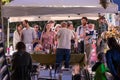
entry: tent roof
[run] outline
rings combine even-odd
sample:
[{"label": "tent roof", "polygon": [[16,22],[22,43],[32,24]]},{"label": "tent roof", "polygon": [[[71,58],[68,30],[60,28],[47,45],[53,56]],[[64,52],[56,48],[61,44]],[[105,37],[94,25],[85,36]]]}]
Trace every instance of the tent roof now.
[{"label": "tent roof", "polygon": [[34,6],[45,7],[78,7],[82,6],[80,7],[87,6],[101,6],[97,4],[100,2],[98,1],[100,0],[15,0],[10,3],[5,6],[16,6],[14,7],[19,6],[29,7],[27,6],[31,7],[30,6],[32,7]]},{"label": "tent roof", "polygon": [[[26,19],[30,21],[42,21],[55,20],[74,20],[81,19],[81,17],[85,16],[89,18],[87,19],[97,20],[98,18],[98,14],[96,13],[97,14],[92,14],[88,13],[90,14],[66,14],[58,15],[60,14],[54,15],[45,15],[41,16],[43,15],[28,16],[24,16],[12,17],[9,18],[9,22],[21,22]],[[103,13],[103,15],[104,15],[104,14]]]},{"label": "tent roof", "polygon": [[109,3],[107,9],[105,9],[99,4],[99,0],[16,0],[12,1],[12,2],[8,4],[3,6],[2,9],[2,16],[5,17],[9,17],[24,16],[39,15],[44,15],[59,14],[72,14],[87,13],[116,13],[118,11],[118,7],[117,5],[113,3]]}]

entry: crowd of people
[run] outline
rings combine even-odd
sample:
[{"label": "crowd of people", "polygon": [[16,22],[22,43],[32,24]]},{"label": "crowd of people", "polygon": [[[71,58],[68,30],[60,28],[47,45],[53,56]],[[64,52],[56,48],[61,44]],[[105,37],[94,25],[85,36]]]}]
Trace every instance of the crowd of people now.
[{"label": "crowd of people", "polygon": [[[17,57],[17,53],[18,55],[19,53],[22,57],[21,50],[23,54],[24,53],[25,53],[24,57],[27,57],[27,54],[31,53],[33,51],[44,51],[46,55],[47,54],[51,54],[49,53],[56,54],[56,66],[57,68],[61,68],[62,62],[64,59],[65,68],[69,68],[70,57],[71,51],[73,48],[73,52],[76,53],[86,54],[87,58],[87,64],[88,66],[91,62],[89,61],[90,57],[92,54],[92,46],[95,46],[92,44],[95,44],[97,48],[96,52],[96,56],[98,53],[98,61],[96,64],[97,58],[94,62],[95,64],[92,69],[94,71],[96,71],[95,80],[106,80],[108,79],[105,76],[105,72],[110,71],[115,79],[116,80],[120,80],[120,63],[119,56],[120,58],[120,53],[119,49],[120,47],[115,38],[113,37],[105,39],[102,38],[101,35],[103,32],[108,31],[108,25],[106,22],[104,17],[103,16],[99,18],[99,25],[98,30],[95,30],[95,25],[92,23],[88,23],[88,21],[87,17],[82,17],[81,20],[81,25],[76,28],[78,29],[75,29],[73,24],[72,21],[67,21],[69,22],[64,21],[59,24],[56,24],[55,26],[55,21],[49,21],[46,23],[44,28],[42,32],[39,31],[39,27],[40,28],[36,23],[32,28],[29,24],[29,22],[28,20],[24,20],[23,22],[16,25],[16,31],[14,32],[13,41],[14,50],[18,49],[16,54],[16,51],[13,55],[14,58],[12,59],[16,59],[15,56]],[[108,50],[106,54],[104,53],[105,43],[107,44],[110,50]],[[31,66],[31,59],[28,54],[29,59],[28,62],[24,63],[20,63],[23,64],[23,65],[27,63],[29,65],[27,65],[28,67]],[[106,58],[107,66],[105,65],[103,60],[104,58],[103,54],[104,55],[106,55]],[[15,65],[14,65],[16,61],[18,60],[13,60],[13,68],[16,69]],[[98,79],[98,75],[99,76],[101,75],[102,78],[100,79],[100,78]],[[19,49],[21,44],[22,47],[23,45],[23,48]],[[24,25],[24,29],[23,27]],[[17,43],[17,47],[16,45]],[[108,69],[107,67],[108,65]]]},{"label": "crowd of people", "polygon": [[[42,50],[46,52],[47,53],[49,53],[51,49],[53,53],[56,53],[56,51],[58,44],[58,39],[57,41],[56,36],[60,29],[62,29],[65,25],[66,23],[66,28],[70,30],[73,34],[75,38],[70,40],[72,41],[71,42],[70,47],[72,44],[73,48],[79,48],[77,49],[78,53],[84,53],[84,50],[88,53],[91,51],[89,50],[86,50],[88,46],[89,49],[90,49],[90,45],[88,45],[94,41],[91,40],[96,39],[96,30],[94,29],[95,25],[91,23],[88,24],[88,20],[87,17],[83,17],[81,20],[81,25],[77,27],[77,28],[76,30],[72,22],[73,21],[64,22],[66,21],[61,22],[61,24],[56,24],[55,26],[55,22],[51,20],[46,23],[44,28],[42,32],[39,31],[39,27],[40,28],[36,23],[32,28],[29,24],[28,20],[24,20],[21,25],[20,23],[16,25],[16,30],[14,31],[13,40],[13,47],[15,51],[15,46],[17,42],[22,41],[24,42],[27,48],[27,51],[30,52],[29,50],[34,51],[32,50],[37,51],[42,51]],[[84,48],[84,46],[86,46],[85,49]]]}]

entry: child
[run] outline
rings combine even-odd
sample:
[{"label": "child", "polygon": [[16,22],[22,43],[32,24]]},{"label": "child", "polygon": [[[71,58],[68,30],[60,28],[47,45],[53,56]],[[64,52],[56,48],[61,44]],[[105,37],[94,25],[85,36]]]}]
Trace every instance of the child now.
[{"label": "child", "polygon": [[109,68],[105,67],[104,62],[104,52],[103,54],[102,52],[98,54],[97,59],[98,57],[98,62],[96,62],[96,64],[92,67],[92,71],[96,71],[95,72],[94,80],[107,80],[107,76],[106,78],[105,73],[106,71],[107,73],[108,69]]},{"label": "child", "polygon": [[75,64],[72,69],[73,69],[72,72],[73,75],[72,80],[81,80],[80,69],[80,65],[79,64]]}]

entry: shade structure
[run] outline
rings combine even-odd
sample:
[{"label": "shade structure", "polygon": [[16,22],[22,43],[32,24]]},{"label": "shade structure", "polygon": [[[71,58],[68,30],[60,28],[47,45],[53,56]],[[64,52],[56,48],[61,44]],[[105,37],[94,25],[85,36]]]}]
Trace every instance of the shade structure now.
[{"label": "shade structure", "polygon": [[10,24],[12,22],[21,22],[26,19],[30,21],[42,21],[55,20],[55,21],[58,20],[76,20],[81,19],[81,17],[85,16],[89,19],[96,20],[98,19],[98,15],[100,15],[96,13],[92,14],[93,13],[85,14],[87,13],[83,14],[64,14],[60,15],[62,14],[50,15],[42,15],[28,16],[20,16],[14,17],[10,17],[9,20]]},{"label": "shade structure", "polygon": [[75,14],[90,13],[116,13],[118,10],[118,5],[117,5],[113,3],[109,3],[107,9],[105,9],[100,5],[99,0],[16,0],[12,1],[12,2],[8,4],[3,6],[2,9],[2,16],[5,17],[9,17],[24,16],[39,15],[44,15],[59,14]]},{"label": "shade structure", "polygon": [[[37,18],[38,20],[38,15],[41,16],[51,15],[52,17],[56,15],[60,16],[60,15],[76,14],[93,13],[117,13],[118,9],[118,5],[117,5],[113,3],[108,3],[108,5],[107,9],[105,9],[100,5],[99,0],[13,0],[13,1],[8,4],[7,4],[3,6],[2,7],[2,17],[6,17],[10,19],[13,17],[18,17],[18,18],[22,16],[27,16],[29,17],[34,16],[32,17],[37,16],[36,20]],[[9,24],[8,26],[8,48],[9,46]],[[58,18],[60,19],[62,17]],[[63,21],[65,18],[64,16],[64,18]],[[33,20],[35,20],[34,18]]]}]

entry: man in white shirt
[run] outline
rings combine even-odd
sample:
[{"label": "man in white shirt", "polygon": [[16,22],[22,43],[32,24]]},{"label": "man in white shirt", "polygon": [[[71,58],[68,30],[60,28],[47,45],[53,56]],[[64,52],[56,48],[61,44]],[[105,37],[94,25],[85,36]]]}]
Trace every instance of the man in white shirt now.
[{"label": "man in white shirt", "polygon": [[88,25],[88,23],[87,25],[88,21],[87,17],[82,17],[81,21],[81,25],[77,27],[77,31],[76,31],[78,38],[78,52],[80,53],[84,53],[85,48],[84,47],[85,43],[86,33]]},{"label": "man in white shirt", "polygon": [[64,61],[65,59],[65,68],[69,68],[70,55],[71,43],[71,39],[75,37],[74,36],[71,30],[67,29],[67,23],[66,22],[62,22],[61,25],[62,27],[58,32],[56,36],[57,40],[58,40],[58,44],[56,54],[56,65],[60,67],[61,67],[63,59]]}]

